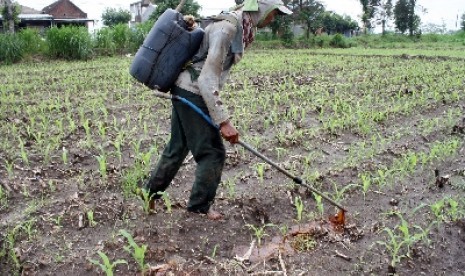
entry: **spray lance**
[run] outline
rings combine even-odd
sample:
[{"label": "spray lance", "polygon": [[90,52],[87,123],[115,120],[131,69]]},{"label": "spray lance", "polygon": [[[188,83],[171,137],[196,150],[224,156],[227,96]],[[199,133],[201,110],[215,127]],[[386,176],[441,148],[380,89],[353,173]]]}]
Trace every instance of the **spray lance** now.
[{"label": "spray lance", "polygon": [[[339,225],[344,225],[345,217],[345,213],[347,209],[324,194],[313,187],[305,183],[305,181],[298,177],[293,175],[265,156],[252,147],[248,144],[244,142],[239,140],[238,143],[240,145],[256,156],[260,158],[270,165],[275,168],[282,173],[293,180],[293,182],[306,188],[317,194],[330,203],[338,208],[339,208],[339,212],[331,219],[332,222]],[[179,101],[193,109],[197,113],[213,127],[219,130],[219,126],[214,123],[212,119],[199,108],[191,102],[184,98],[179,96],[161,92],[157,91],[154,91],[154,95],[161,98]]]}]

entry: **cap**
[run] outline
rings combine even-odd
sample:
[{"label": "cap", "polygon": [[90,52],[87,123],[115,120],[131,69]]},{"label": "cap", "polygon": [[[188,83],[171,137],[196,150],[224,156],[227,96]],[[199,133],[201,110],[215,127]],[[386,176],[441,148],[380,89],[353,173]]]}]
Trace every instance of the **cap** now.
[{"label": "cap", "polygon": [[272,10],[278,9],[276,10],[278,10],[280,14],[284,14],[289,15],[293,13],[290,9],[287,8],[281,0],[245,0],[243,4],[243,10],[246,11],[259,11],[259,6],[265,9],[267,13]]},{"label": "cap", "polygon": [[283,4],[284,5],[277,6],[277,10],[278,10],[280,14],[289,15],[293,13],[292,11]]}]

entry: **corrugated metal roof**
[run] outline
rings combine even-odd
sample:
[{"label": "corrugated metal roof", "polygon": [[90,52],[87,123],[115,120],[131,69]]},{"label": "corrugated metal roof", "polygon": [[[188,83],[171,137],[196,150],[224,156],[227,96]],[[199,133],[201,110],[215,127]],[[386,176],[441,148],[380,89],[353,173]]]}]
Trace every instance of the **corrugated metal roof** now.
[{"label": "corrugated metal roof", "polygon": [[[20,13],[25,14],[37,14],[41,13],[41,12],[32,8],[22,5],[19,4],[15,2],[12,3],[15,5],[19,5],[20,9]],[[3,5],[5,5],[5,1],[4,0],[0,0],[0,4],[3,8]]]},{"label": "corrugated metal roof", "polygon": [[[46,14],[20,14],[18,15],[19,19],[26,20],[49,20],[53,19],[53,16]],[[0,14],[0,19],[3,19],[1,15]]]},{"label": "corrugated metal roof", "polygon": [[26,6],[20,5],[21,7],[21,12],[19,13],[24,14],[40,14],[41,12],[32,8]]},{"label": "corrugated metal roof", "polygon": [[52,19],[53,17],[52,15],[46,14],[19,14],[18,18],[19,17],[21,19]]}]

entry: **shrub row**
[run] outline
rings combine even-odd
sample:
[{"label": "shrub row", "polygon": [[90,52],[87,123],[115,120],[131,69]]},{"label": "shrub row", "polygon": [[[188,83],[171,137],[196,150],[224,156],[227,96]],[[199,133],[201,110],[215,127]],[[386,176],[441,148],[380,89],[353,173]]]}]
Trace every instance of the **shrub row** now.
[{"label": "shrub row", "polygon": [[[15,34],[0,34],[0,64],[10,64],[21,60],[26,57],[33,55],[47,56],[51,58],[68,59],[87,59],[101,55],[111,56],[116,54],[133,53],[139,48],[154,23],[149,21],[131,29],[125,23],[113,27],[103,28],[91,35],[85,27],[65,27],[48,29],[43,37],[34,29],[25,29]],[[278,40],[269,33],[258,34],[253,48],[347,48],[355,46],[383,48],[389,48],[400,43],[409,43],[421,41],[428,42],[438,42],[461,43],[465,46],[465,30],[452,35],[427,34],[420,37],[412,37],[390,33],[383,35],[364,35],[351,38],[347,38],[340,34],[332,35],[311,36],[310,38],[301,38],[286,40]]]},{"label": "shrub row", "polygon": [[59,28],[55,27],[47,29],[43,37],[37,30],[31,29],[24,29],[14,34],[0,34],[0,64],[9,64],[20,61],[26,57],[37,55],[58,59],[81,60],[85,60],[100,55],[111,55],[135,52],[142,43],[154,23],[148,22],[131,29],[127,24],[122,24],[112,27],[102,28],[91,35],[86,27],[67,26]]}]

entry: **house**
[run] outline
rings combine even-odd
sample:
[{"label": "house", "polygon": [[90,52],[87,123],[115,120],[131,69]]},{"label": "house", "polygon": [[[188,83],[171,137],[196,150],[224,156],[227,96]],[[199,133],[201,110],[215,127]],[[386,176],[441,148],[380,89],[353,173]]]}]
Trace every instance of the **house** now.
[{"label": "house", "polygon": [[88,23],[93,22],[93,20],[87,18],[87,13],[84,13],[82,10],[69,0],[58,0],[50,5],[43,8],[41,13],[51,15],[53,18],[53,25],[58,27],[66,25],[84,26],[88,26]]},{"label": "house", "polygon": [[139,23],[147,21],[152,13],[154,12],[156,7],[152,5],[150,0],[142,0],[130,4],[130,8],[131,18],[130,25],[133,26]]},{"label": "house", "polygon": [[[94,20],[88,19],[86,14],[82,10],[69,0],[59,0],[39,11],[26,6],[20,5],[19,22],[16,27],[17,29],[28,28],[34,28],[42,32],[47,28],[54,26],[59,26],[57,27],[68,25],[82,26],[89,27],[89,25],[94,23]],[[0,14],[0,32],[3,32],[3,19]],[[0,0],[0,6],[3,7],[5,3],[5,0]]]}]

